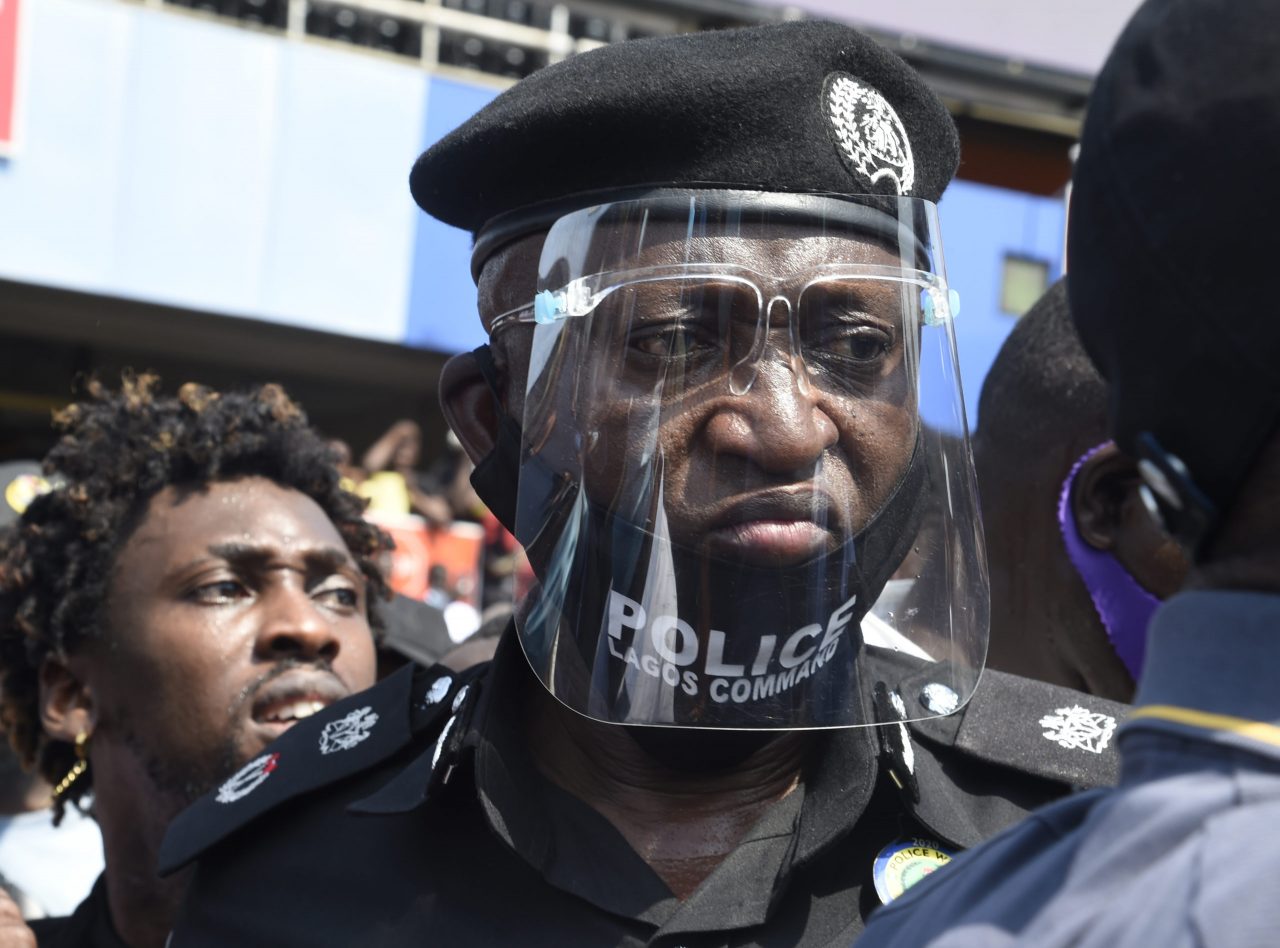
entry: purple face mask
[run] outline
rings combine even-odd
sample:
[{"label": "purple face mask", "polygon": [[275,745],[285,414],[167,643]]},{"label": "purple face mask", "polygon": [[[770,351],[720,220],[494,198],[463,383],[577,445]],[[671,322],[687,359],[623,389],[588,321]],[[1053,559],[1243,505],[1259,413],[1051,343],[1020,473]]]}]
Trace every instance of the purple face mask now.
[{"label": "purple face mask", "polygon": [[1112,442],[1108,441],[1089,450],[1077,460],[1063,484],[1058,507],[1058,520],[1070,560],[1088,590],[1114,650],[1134,679],[1139,679],[1145,656],[1147,626],[1160,601],[1140,585],[1112,554],[1092,548],[1080,535],[1071,510],[1071,500],[1074,481],[1083,465],[1101,450],[1111,446]]}]

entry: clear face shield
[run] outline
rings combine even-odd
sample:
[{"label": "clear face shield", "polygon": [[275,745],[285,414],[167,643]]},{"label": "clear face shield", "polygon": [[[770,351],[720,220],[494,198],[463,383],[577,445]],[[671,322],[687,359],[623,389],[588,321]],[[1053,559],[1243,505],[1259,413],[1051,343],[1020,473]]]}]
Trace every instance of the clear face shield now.
[{"label": "clear face shield", "polygon": [[952,324],[959,300],[946,284],[935,206],[918,199],[675,191],[579,210],[556,221],[543,246],[535,304],[497,318],[492,330],[530,333],[516,529],[539,581],[515,620],[526,655],[547,689],[568,707],[602,722],[689,728],[786,729],[855,726],[950,713],[970,698],[986,654],[988,586]]}]

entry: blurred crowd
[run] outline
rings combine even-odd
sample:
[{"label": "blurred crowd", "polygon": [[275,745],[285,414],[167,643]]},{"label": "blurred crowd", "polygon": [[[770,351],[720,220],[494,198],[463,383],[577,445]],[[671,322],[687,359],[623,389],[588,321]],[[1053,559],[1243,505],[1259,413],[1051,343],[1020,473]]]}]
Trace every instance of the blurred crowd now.
[{"label": "blurred crowd", "polygon": [[479,499],[469,480],[474,466],[451,431],[429,465],[422,462],[422,431],[416,421],[398,420],[365,451],[358,465],[353,463],[350,447],[340,440],[330,440],[344,488],[366,500],[366,516],[389,533],[395,542],[384,563],[394,592],[427,603],[444,611],[452,640],[460,643],[488,621],[506,614],[513,600],[521,558],[516,540]]}]

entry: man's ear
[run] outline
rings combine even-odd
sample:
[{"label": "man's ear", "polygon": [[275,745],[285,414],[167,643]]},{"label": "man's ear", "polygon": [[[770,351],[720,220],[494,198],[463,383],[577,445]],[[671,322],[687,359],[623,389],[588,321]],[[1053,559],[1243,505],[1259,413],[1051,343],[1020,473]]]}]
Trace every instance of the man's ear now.
[{"label": "man's ear", "polygon": [[56,739],[73,743],[79,734],[92,735],[97,725],[98,716],[91,688],[64,662],[51,656],[44,660],[39,670],[39,706],[42,727],[47,734]]},{"label": "man's ear", "polygon": [[1080,536],[1090,546],[1101,551],[1114,551],[1124,522],[1124,510],[1126,497],[1133,488],[1139,477],[1136,463],[1113,444],[1100,449],[1082,465],[1075,478],[1070,505]]},{"label": "man's ear", "polygon": [[439,400],[447,422],[456,435],[473,464],[477,464],[493,450],[498,430],[498,405],[471,352],[455,355],[446,362],[441,374],[439,388]]}]

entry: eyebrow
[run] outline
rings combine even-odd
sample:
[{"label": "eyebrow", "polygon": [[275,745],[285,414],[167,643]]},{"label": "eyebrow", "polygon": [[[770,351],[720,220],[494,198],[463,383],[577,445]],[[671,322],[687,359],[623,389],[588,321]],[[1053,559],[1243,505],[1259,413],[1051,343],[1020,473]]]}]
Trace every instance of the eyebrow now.
[{"label": "eyebrow", "polygon": [[[279,555],[279,551],[271,547],[250,543],[231,541],[212,545],[207,549],[213,556],[223,559],[235,565],[245,567],[259,567]],[[302,556],[310,571],[337,571],[344,568],[351,569],[354,565],[352,557],[346,549],[328,546],[305,551]]]}]

